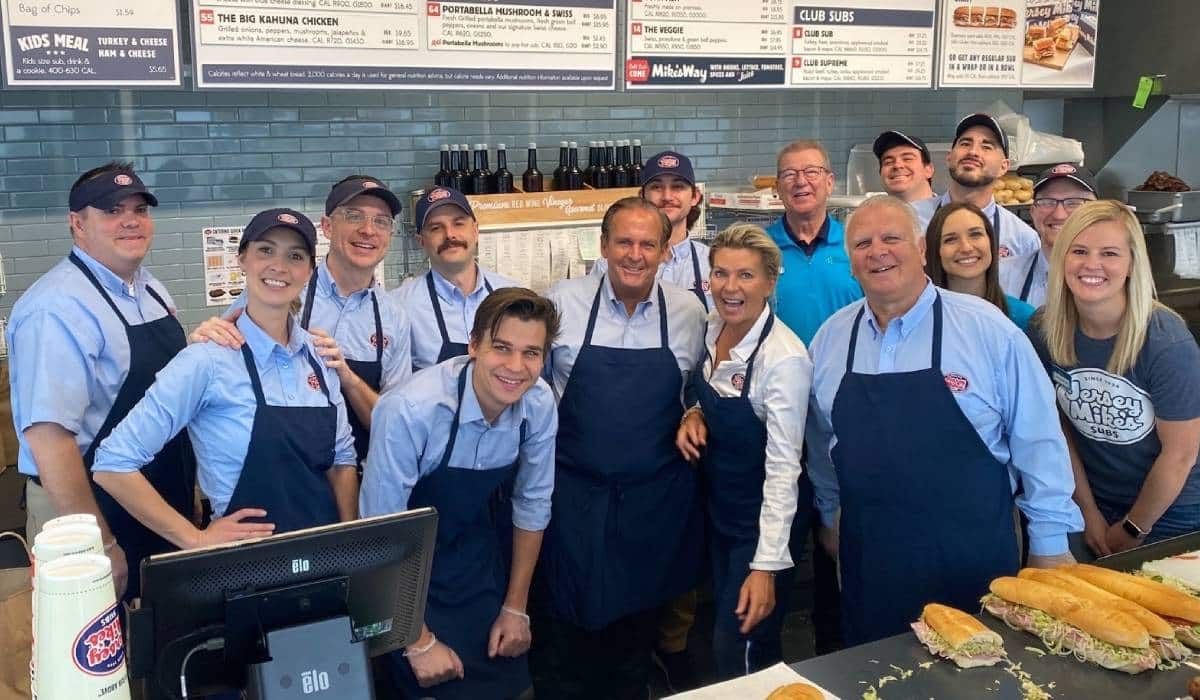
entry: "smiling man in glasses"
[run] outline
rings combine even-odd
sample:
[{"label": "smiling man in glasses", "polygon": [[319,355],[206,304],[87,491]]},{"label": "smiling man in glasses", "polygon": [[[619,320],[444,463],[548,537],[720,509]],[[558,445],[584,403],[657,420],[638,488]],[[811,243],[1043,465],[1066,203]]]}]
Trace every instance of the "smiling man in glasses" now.
[{"label": "smiling man in glasses", "polygon": [[[405,381],[412,373],[410,318],[394,296],[385,293],[374,272],[388,252],[402,203],[379,179],[364,175],[352,175],[334,184],[327,196],[321,226],[330,242],[329,254],[317,267],[301,297],[302,306],[298,313],[301,326],[319,336],[316,344],[329,366],[336,368],[346,402],[360,466],[364,462],[369,444],[370,415],[381,393]],[[236,349],[244,341],[234,322],[242,304],[240,298],[224,319],[210,319],[193,332],[191,341],[210,340]]]},{"label": "smiling man in glasses", "polygon": [[1018,296],[1022,300],[1036,307],[1044,306],[1048,276],[1048,259],[1057,236],[1072,212],[1087,202],[1097,198],[1095,181],[1091,173],[1084,168],[1071,163],[1060,163],[1047,169],[1040,174],[1034,184],[1034,199],[1031,211],[1034,226],[1041,241],[1041,247],[1035,254],[1029,255],[1020,268],[1023,274]]}]

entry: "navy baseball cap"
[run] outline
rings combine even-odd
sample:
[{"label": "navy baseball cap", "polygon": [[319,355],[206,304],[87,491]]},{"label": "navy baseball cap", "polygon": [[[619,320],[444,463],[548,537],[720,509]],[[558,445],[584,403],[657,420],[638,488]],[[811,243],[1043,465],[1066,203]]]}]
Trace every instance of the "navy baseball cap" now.
[{"label": "navy baseball cap", "polygon": [[239,251],[251,242],[261,239],[271,229],[281,227],[290,229],[300,234],[310,255],[316,257],[316,230],[311,220],[303,214],[295,210],[287,208],[275,208],[263,211],[255,215],[244,229],[239,246]]},{"label": "navy baseball cap", "polygon": [[643,186],[655,178],[664,175],[669,174],[677,176],[694,186],[695,178],[692,163],[686,156],[677,152],[668,150],[651,156],[646,162],[643,168],[641,184]]},{"label": "navy baseball cap", "polygon": [[325,202],[325,215],[331,215],[336,208],[345,204],[357,196],[365,194],[379,198],[386,203],[393,217],[397,216],[401,210],[401,203],[398,197],[392,192],[378,179],[367,176],[360,176],[347,179],[333,186]]},{"label": "navy baseball cap", "polygon": [[89,206],[104,210],[111,208],[127,197],[139,194],[143,196],[149,205],[157,206],[159,202],[155,196],[149,192],[138,176],[131,170],[122,170],[104,172],[72,188],[69,195],[69,207],[71,212],[78,212]]},{"label": "navy baseball cap", "polygon": [[919,150],[925,163],[931,163],[931,154],[925,143],[920,139],[897,130],[889,130],[881,133],[875,140],[873,146],[873,153],[880,162],[887,150],[900,145],[908,145]]},{"label": "navy baseball cap", "polygon": [[982,113],[976,113],[965,116],[957,125],[955,133],[955,142],[968,129],[975,126],[981,126],[990,130],[996,135],[998,141],[1001,146],[1006,158],[1009,156],[1009,146],[1007,136],[997,120],[993,116]]},{"label": "navy baseball cap", "polygon": [[434,188],[421,197],[416,206],[415,211],[414,223],[418,232],[422,229],[425,221],[430,213],[440,207],[447,205],[454,205],[459,207],[471,217],[475,218],[474,212],[466,198],[462,193],[455,189],[441,186]]},{"label": "navy baseball cap", "polygon": [[1047,184],[1057,179],[1064,179],[1072,181],[1091,192],[1094,196],[1098,196],[1094,176],[1086,169],[1071,163],[1061,163],[1053,166],[1040,173],[1034,183],[1033,188],[1035,192]]}]

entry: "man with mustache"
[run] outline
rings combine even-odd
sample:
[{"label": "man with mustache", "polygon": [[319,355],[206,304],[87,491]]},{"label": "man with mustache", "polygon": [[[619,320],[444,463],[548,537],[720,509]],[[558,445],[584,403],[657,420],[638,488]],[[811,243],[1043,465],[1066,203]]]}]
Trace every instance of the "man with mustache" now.
[{"label": "man with mustache", "polygon": [[[361,467],[367,456],[372,410],[383,392],[404,382],[412,372],[410,323],[405,309],[384,291],[374,272],[387,254],[401,207],[400,199],[379,180],[368,175],[352,175],[334,184],[327,196],[321,226],[330,242],[329,254],[317,268],[300,298],[303,305],[299,313],[300,325],[318,336],[317,345],[329,365],[336,369],[348,410],[358,463]],[[235,322],[247,302],[240,296],[225,317],[209,319],[190,335],[193,342],[209,340],[237,350],[245,341]]]},{"label": "man with mustache", "polygon": [[467,353],[468,338],[476,312],[485,297],[497,288],[516,286],[515,282],[479,266],[476,261],[480,227],[465,196],[455,189],[438,186],[427,193],[417,202],[414,219],[417,240],[428,256],[431,268],[426,274],[408,280],[392,293],[411,317],[413,371],[419,370]]},{"label": "man with mustache", "polygon": [[965,116],[957,126],[953,145],[945,160],[952,180],[948,192],[937,198],[913,203],[923,231],[938,208],[951,202],[967,201],[980,208],[991,222],[999,240],[1000,283],[1004,291],[1013,296],[1019,296],[1025,268],[1021,263],[1038,250],[1040,243],[1037,233],[1014,213],[994,201],[992,184],[1010,170],[1009,145],[1005,133],[995,118],[987,114],[976,113]]},{"label": "man with mustache", "polygon": [[659,281],[655,275],[671,235],[670,221],[654,204],[635,196],[615,202],[603,216],[600,249],[608,264],[607,273],[560,281],[547,294],[562,315],[562,334],[553,345],[544,371],[559,398],[559,424],[552,515],[539,565],[531,664],[537,696],[556,699],[595,698],[622,700],[646,697],[660,605],[695,587],[700,575],[703,530],[696,473],[675,446],[674,437],[683,414],[683,386],[703,354],[704,312],[694,293]]},{"label": "man with mustache", "polygon": [[886,191],[890,194],[911,203],[936,197],[931,186],[934,171],[929,150],[921,139],[896,130],[889,130],[881,133],[873,143],[873,152],[879,162],[881,180]]}]

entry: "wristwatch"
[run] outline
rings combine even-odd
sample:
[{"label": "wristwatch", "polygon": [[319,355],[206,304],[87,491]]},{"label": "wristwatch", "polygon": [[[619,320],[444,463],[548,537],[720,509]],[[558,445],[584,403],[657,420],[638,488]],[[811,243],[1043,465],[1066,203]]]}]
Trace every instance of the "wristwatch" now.
[{"label": "wristwatch", "polygon": [[1127,516],[1122,522],[1122,527],[1129,535],[1135,539],[1141,540],[1149,534],[1149,531],[1144,530],[1137,525],[1130,519]]}]

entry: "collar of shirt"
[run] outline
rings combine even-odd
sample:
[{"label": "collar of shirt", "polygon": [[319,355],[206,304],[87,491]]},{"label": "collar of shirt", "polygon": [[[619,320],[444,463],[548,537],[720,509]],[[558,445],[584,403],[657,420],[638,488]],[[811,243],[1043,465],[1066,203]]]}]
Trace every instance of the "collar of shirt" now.
[{"label": "collar of shirt", "polygon": [[376,282],[373,277],[367,287],[347,295],[342,295],[325,261],[321,262],[317,267],[314,274],[314,278],[317,285],[317,292],[334,300],[344,306],[347,302],[354,300],[361,303],[367,299]]},{"label": "collar of shirt", "polygon": [[617,317],[624,321],[651,313],[657,303],[659,281],[657,275],[646,298],[638,303],[632,315],[627,314],[624,303],[617,298],[613,289],[610,275],[604,274],[602,290],[602,297],[606,302],[605,306]]},{"label": "collar of shirt", "polygon": [[[926,284],[921,294],[914,305],[905,313],[889,322],[886,330],[891,330],[894,326],[902,339],[906,339],[918,326],[931,309],[937,293],[936,289],[930,280],[926,277]],[[874,338],[879,338],[885,331],[879,328],[868,297],[866,301],[867,313],[864,314],[866,323],[872,332]]]},{"label": "collar of shirt", "polygon": [[[473,374],[477,367],[476,363],[472,362],[466,366],[470,358],[464,356],[453,360],[453,370],[449,373],[448,380],[451,384],[450,388],[454,393],[450,396],[455,397],[457,393],[457,382],[459,371],[468,371],[459,414],[460,424],[474,423],[478,422],[491,428],[506,427],[517,424],[524,416],[523,398],[516,403],[505,408],[494,423],[489,423],[484,416],[473,385]],[[451,411],[454,406],[450,404]]]},{"label": "collar of shirt", "polygon": [[[981,211],[987,216],[989,221],[992,221],[998,206],[993,197],[989,197],[989,202]],[[949,191],[937,197],[935,210],[951,203],[950,194]]]},{"label": "collar of shirt", "polygon": [[272,355],[277,351],[288,357],[293,357],[302,352],[312,336],[300,326],[298,320],[293,316],[289,315],[290,330],[289,341],[286,347],[282,346],[251,319],[248,313],[242,313],[236,322],[237,327],[242,333],[252,352],[258,369],[262,370],[267,367]]},{"label": "collar of shirt", "polygon": [[430,273],[433,277],[435,289],[439,297],[446,301],[451,302],[477,296],[486,291],[485,283],[486,277],[486,271],[477,264],[476,269],[476,284],[470,295],[464,295],[460,289],[434,269],[430,267]]},{"label": "collar of shirt", "polygon": [[[758,344],[763,328],[770,313],[769,305],[764,307],[754,324],[736,346],[730,350],[730,360],[744,364],[747,363]],[[725,324],[720,318],[718,312],[713,310],[706,334],[706,344],[710,362],[715,362],[716,352],[716,341]]]},{"label": "collar of shirt", "polygon": [[681,263],[685,261],[690,261],[693,248],[691,238],[684,238],[683,240],[675,244],[669,246],[671,253],[671,257],[670,261],[664,261],[663,265],[672,261],[677,261]]},{"label": "collar of shirt", "polygon": [[783,229],[791,243],[802,250],[806,255],[811,257],[814,253],[816,249],[827,242],[829,237],[830,224],[831,218],[826,214],[822,224],[811,242],[807,243],[800,240],[790,228],[785,215],[782,219]]},{"label": "collar of shirt", "polygon": [[149,274],[141,265],[135,270],[133,288],[111,270],[101,263],[93,258],[77,246],[73,246],[72,251],[97,278],[102,286],[111,293],[115,293],[127,298],[135,298],[138,292],[147,286]]}]

